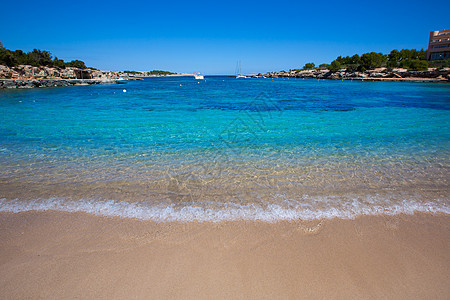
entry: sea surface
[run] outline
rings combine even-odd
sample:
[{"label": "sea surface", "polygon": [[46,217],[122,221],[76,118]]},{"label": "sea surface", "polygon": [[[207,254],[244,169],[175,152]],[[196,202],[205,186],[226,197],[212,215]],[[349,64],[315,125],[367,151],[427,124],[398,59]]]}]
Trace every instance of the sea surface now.
[{"label": "sea surface", "polygon": [[106,216],[128,217],[159,222],[172,221],[198,221],[255,220],[268,221],[328,218],[353,218],[359,215],[392,214],[421,212],[450,213],[450,84],[428,83],[274,79],[238,79],[231,77],[206,77],[204,81],[182,76],[178,78],[147,78],[143,81],[131,81],[123,85],[104,85],[14,90],[0,90],[0,211],[17,212],[35,210],[81,211]]}]

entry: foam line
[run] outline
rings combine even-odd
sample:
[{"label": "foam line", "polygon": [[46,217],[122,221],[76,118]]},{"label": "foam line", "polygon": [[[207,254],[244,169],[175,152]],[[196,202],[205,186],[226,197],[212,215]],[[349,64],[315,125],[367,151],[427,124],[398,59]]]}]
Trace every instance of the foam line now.
[{"label": "foam line", "polygon": [[224,203],[208,203],[208,207],[188,205],[184,206],[164,205],[153,205],[143,202],[136,202],[93,200],[86,199],[77,201],[72,201],[61,198],[38,199],[29,201],[15,199],[11,200],[3,198],[0,201],[0,211],[16,213],[28,211],[45,211],[84,212],[100,216],[128,218],[135,218],[141,220],[150,220],[156,222],[189,222],[193,221],[202,222],[236,221],[240,220],[274,222],[285,220],[297,220],[330,219],[335,218],[352,219],[359,215],[381,215],[412,214],[416,212],[444,213],[450,215],[450,209],[447,205],[448,201],[436,200],[432,202],[403,201],[397,204],[389,205],[372,205],[366,201],[362,202],[356,200],[346,204],[344,208],[331,207],[324,209],[305,208],[300,202],[294,203],[290,199],[288,208],[281,205],[271,204],[264,207],[254,204],[244,205]]}]

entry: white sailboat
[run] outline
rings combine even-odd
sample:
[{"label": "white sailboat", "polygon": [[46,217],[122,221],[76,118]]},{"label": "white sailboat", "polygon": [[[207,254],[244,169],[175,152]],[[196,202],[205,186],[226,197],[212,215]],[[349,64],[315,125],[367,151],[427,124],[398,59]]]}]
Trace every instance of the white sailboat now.
[{"label": "white sailboat", "polygon": [[237,79],[242,78],[246,78],[246,76],[244,75],[242,75],[241,70],[241,61],[238,61],[236,68],[236,77]]},{"label": "white sailboat", "polygon": [[202,75],[199,71],[195,71],[197,72],[194,72],[194,78],[197,79],[204,79],[204,75]]}]

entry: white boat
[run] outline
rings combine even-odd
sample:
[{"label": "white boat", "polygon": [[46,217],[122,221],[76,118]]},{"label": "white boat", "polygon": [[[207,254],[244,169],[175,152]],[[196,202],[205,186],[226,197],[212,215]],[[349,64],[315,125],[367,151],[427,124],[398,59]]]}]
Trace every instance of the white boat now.
[{"label": "white boat", "polygon": [[239,61],[237,62],[236,71],[236,77],[237,79],[242,78],[248,78],[244,75],[242,75],[241,70],[241,61]]},{"label": "white boat", "polygon": [[194,72],[194,78],[197,79],[204,79],[204,75],[202,75],[199,71],[195,71],[197,72]]},{"label": "white boat", "polygon": [[128,79],[127,78],[119,77],[120,78],[116,79],[116,83],[123,84],[127,83]]}]

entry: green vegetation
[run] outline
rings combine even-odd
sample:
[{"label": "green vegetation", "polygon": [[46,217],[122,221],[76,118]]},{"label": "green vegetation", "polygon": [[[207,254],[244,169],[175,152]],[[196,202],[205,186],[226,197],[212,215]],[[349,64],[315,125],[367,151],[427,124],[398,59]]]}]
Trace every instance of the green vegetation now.
[{"label": "green vegetation", "polygon": [[305,70],[309,69],[313,69],[315,68],[315,64],[313,63],[306,63],[303,68],[303,69],[307,69]]},{"label": "green vegetation", "polygon": [[335,72],[341,69],[341,63],[339,61],[335,60],[333,61],[332,61],[329,67],[329,69],[331,72]]},{"label": "green vegetation", "polygon": [[362,54],[360,59],[361,61],[360,65],[367,69],[373,69],[378,68],[385,64],[387,60],[386,56],[381,53],[372,52],[368,53]]},{"label": "green vegetation", "polygon": [[[448,59],[446,60],[436,60],[432,62],[433,67],[436,67],[440,69],[448,67],[450,67],[450,60]],[[430,64],[431,66],[431,63]]]},{"label": "green vegetation", "polygon": [[150,75],[168,75],[175,74],[175,73],[167,71],[157,70],[153,70],[147,73]]},{"label": "green vegetation", "polygon": [[[370,70],[381,67],[385,67],[390,70],[394,68],[404,68],[413,71],[426,70],[430,67],[437,67],[441,68],[449,66],[450,60],[432,61],[428,62],[426,59],[426,50],[406,49],[399,50],[393,49],[388,55],[374,52],[365,53],[360,56],[356,54],[352,56],[344,56],[346,57],[339,56],[329,64],[320,64],[318,69],[328,69],[332,72],[336,72],[343,68],[345,68],[347,72],[357,72],[355,71],[363,72],[367,70]],[[306,63],[302,70],[307,69],[315,69],[315,63]]]},{"label": "green vegetation", "polygon": [[428,63],[426,60],[426,52],[422,48],[419,52],[415,49],[407,50],[409,49],[403,49],[400,51],[393,49],[388,56],[387,67],[394,68],[398,67],[405,68],[409,70],[426,70],[428,67]]},{"label": "green vegetation", "polygon": [[79,60],[72,60],[71,62],[65,63],[66,67],[72,67],[76,68],[85,69],[87,68],[84,62]]},{"label": "green vegetation", "polygon": [[5,65],[9,67],[20,65],[29,65],[37,67],[43,66],[52,67],[56,67],[60,68],[71,67],[85,69],[87,68],[84,62],[79,60],[73,60],[69,62],[64,62],[64,60],[59,59],[56,57],[52,58],[52,54],[48,51],[44,51],[37,49],[26,53],[21,50],[17,50],[13,51],[8,49],[4,47],[0,41],[0,65]]},{"label": "green vegetation", "polygon": [[125,73],[134,75],[137,74],[141,74],[141,72],[135,71],[122,71]]},{"label": "green vegetation", "polygon": [[428,70],[428,62],[425,60],[414,59],[409,61],[407,66],[408,70],[417,71],[424,70]]}]

